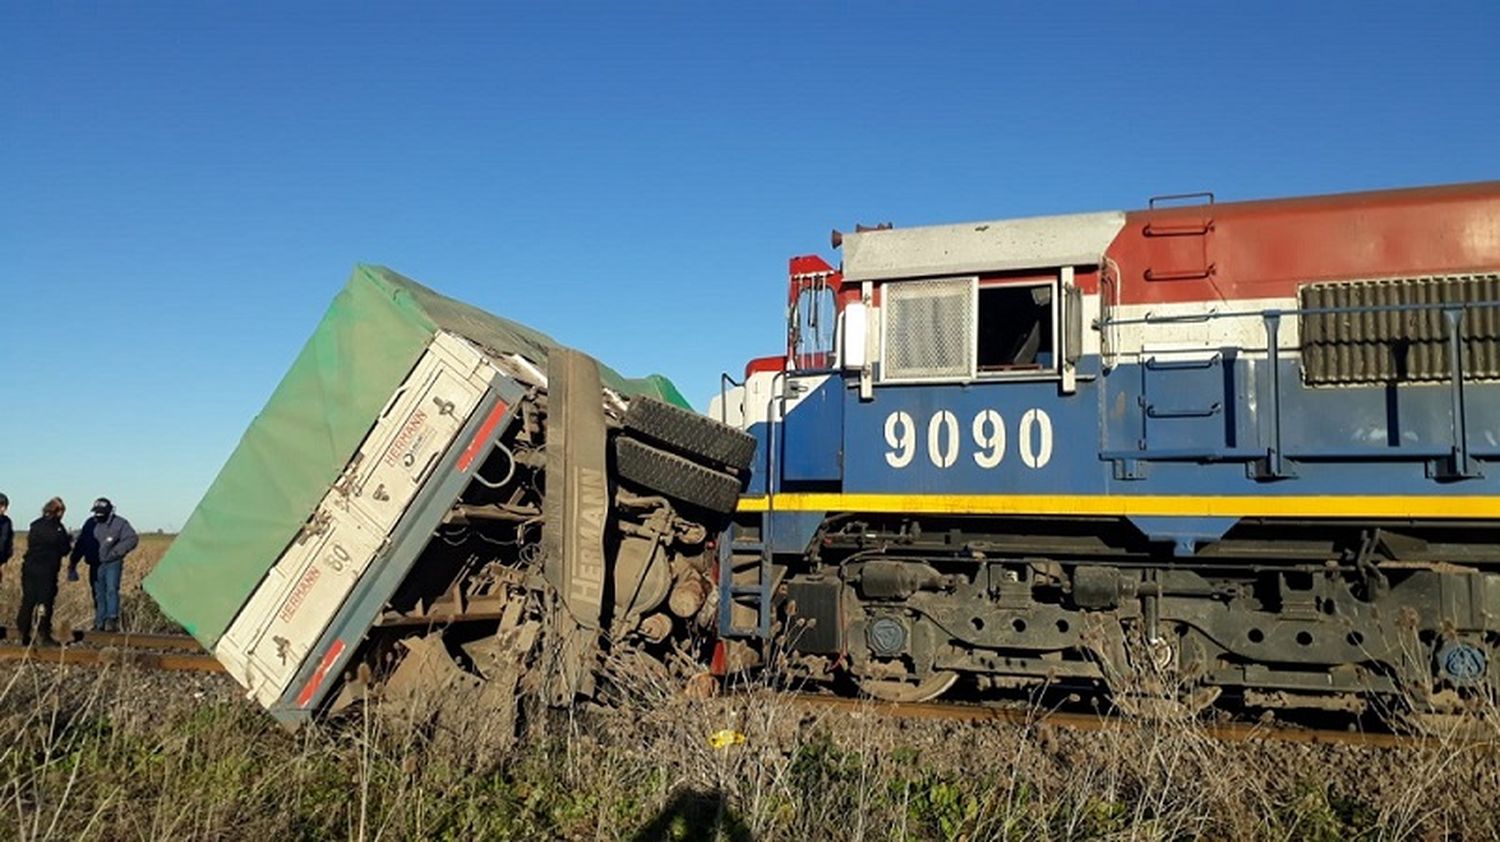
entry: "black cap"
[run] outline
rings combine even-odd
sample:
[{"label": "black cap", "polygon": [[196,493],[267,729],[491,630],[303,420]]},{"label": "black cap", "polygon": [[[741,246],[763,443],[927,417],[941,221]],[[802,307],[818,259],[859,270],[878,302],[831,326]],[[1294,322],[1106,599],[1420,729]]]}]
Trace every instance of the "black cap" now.
[{"label": "black cap", "polygon": [[94,514],[111,512],[113,507],[111,502],[106,498],[101,497],[95,500],[91,510]]}]

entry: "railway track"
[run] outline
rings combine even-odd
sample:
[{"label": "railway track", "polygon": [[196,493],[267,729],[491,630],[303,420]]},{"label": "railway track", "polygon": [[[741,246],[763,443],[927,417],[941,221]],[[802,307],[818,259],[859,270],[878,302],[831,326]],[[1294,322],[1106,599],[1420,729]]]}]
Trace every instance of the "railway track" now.
[{"label": "railway track", "polygon": [[62,646],[23,646],[9,634],[7,628],[0,628],[0,662],[28,662],[75,666],[95,666],[130,665],[145,669],[168,671],[224,672],[222,665],[202,648],[198,642],[189,635],[90,631],[65,629],[56,637]]},{"label": "railway track", "polygon": [[[830,696],[799,694],[795,702],[804,707],[913,719],[995,722],[1021,727],[1054,727],[1087,732],[1115,732],[1140,727],[1140,721],[1098,714],[970,704],[928,702],[920,703],[899,703]],[[1322,730],[1252,722],[1208,722],[1196,720],[1187,726],[1212,739],[1227,742],[1273,741],[1303,744],[1355,746],[1386,749],[1410,745],[1420,738],[1395,733]]]},{"label": "railway track", "polygon": [[[224,672],[223,666],[188,635],[66,630],[59,638],[64,646],[24,647],[6,637],[4,627],[0,629],[0,661],[75,666],[129,665],[154,671]],[[1093,713],[973,704],[928,702],[900,703],[801,693],[793,695],[792,704],[808,709],[912,719],[999,723],[1019,727],[1052,727],[1088,732],[1116,732],[1139,727],[1138,721]],[[1275,741],[1301,744],[1352,746],[1387,749],[1411,745],[1422,738],[1397,733],[1327,730],[1264,723],[1195,721],[1192,727],[1204,736],[1223,742]],[[1461,739],[1457,742],[1494,746],[1494,740]]]}]

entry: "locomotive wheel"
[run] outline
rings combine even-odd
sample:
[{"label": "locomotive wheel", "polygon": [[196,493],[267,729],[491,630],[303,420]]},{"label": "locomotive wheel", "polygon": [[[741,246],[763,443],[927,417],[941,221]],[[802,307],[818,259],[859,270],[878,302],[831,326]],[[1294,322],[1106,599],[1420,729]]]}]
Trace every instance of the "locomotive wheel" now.
[{"label": "locomotive wheel", "polygon": [[954,671],[940,670],[915,683],[894,679],[864,679],[859,681],[860,691],[877,700],[895,703],[914,703],[930,701],[939,697],[952,687],[959,677],[959,673]]}]

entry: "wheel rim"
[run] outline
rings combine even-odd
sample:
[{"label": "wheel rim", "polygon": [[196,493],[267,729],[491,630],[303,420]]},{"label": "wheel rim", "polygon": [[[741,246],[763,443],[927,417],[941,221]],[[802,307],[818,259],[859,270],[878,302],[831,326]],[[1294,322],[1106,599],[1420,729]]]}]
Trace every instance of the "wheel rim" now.
[{"label": "wheel rim", "polygon": [[954,671],[940,670],[915,683],[898,680],[860,680],[859,685],[861,690],[870,697],[883,701],[899,703],[910,703],[930,701],[939,697],[953,686],[960,675]]}]

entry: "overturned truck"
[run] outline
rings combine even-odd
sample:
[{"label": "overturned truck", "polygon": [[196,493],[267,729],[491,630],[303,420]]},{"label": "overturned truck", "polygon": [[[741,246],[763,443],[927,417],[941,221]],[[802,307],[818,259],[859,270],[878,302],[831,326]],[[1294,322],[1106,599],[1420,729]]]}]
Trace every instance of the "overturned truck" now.
[{"label": "overturned truck", "polygon": [[370,695],[410,693],[414,683],[455,680],[477,697],[512,703],[521,682],[556,704],[606,691],[609,664],[645,664],[668,681],[695,683],[715,626],[716,539],[734,508],[756,445],[751,437],[692,412],[670,382],[659,376],[631,380],[536,331],[457,302],[382,267],[359,265],[144,587],[166,612],[209,649],[251,696],[283,723],[296,725]]}]

